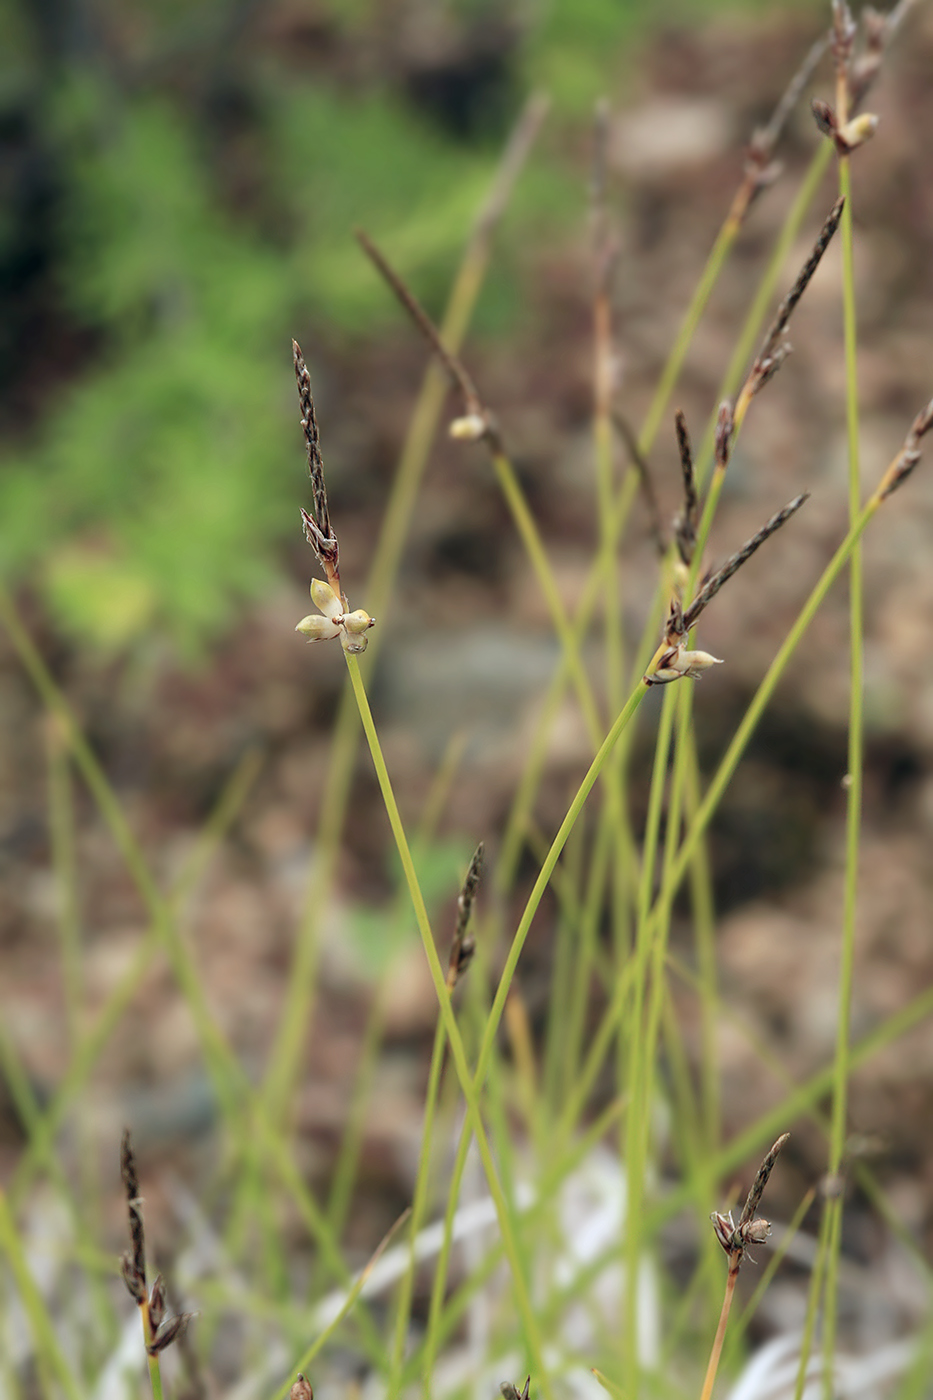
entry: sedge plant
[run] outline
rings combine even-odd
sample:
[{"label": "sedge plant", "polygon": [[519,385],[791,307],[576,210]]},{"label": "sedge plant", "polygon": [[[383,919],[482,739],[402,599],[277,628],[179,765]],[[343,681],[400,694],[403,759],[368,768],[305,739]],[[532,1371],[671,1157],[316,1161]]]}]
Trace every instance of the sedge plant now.
[{"label": "sedge plant", "polygon": [[[753,140],[739,185],[644,419],[636,428],[614,373],[620,333],[612,314],[618,251],[610,210],[607,107],[597,111],[592,171],[594,557],[583,583],[568,593],[516,464],[509,433],[460,352],[503,202],[544,115],[539,103],[523,123],[469,247],[447,322],[437,327],[372,236],[359,234],[361,245],[428,344],[432,360],[369,579],[351,605],[344,588],[310,375],[297,343],[292,350],[311,487],[302,527],[320,570],[298,632],[316,645],[339,642],[348,668],[322,804],[319,848],[284,1004],[258,1085],[245,1072],[200,980],[195,950],[181,932],[179,890],[163,884],[12,600],[0,593],[0,616],[49,716],[49,790],[64,903],[60,939],[73,1067],[48,1103],[37,1102],[12,1041],[0,1036],[4,1068],[20,1102],[30,1141],[7,1196],[0,1197],[0,1242],[25,1313],[43,1393],[83,1394],[80,1372],[58,1340],[54,1311],[30,1277],[23,1205],[40,1174],[79,1212],[77,1185],[58,1162],[58,1135],[157,956],[163,956],[192,1018],[220,1109],[226,1152],[219,1168],[223,1281],[202,1280],[203,1320],[193,1339],[208,1361],[239,1286],[248,1336],[244,1364],[256,1393],[311,1400],[311,1372],[350,1350],[384,1396],[447,1396],[520,1375],[506,1397],[564,1396],[588,1368],[613,1396],[712,1394],[719,1369],[738,1364],[738,1328],[728,1329],[741,1262],[769,1233],[757,1206],[789,1126],[804,1116],[827,1143],[825,1200],[797,1377],[802,1391],[821,1320],[824,1384],[833,1383],[850,1076],[933,1013],[933,997],[924,991],[856,1041],[850,1040],[863,754],[861,537],[916,466],[933,416],[928,402],[868,497],[860,495],[850,160],[877,125],[860,107],[907,7],[863,17],[860,41],[844,4],[834,5],[828,42],[837,94],[813,108],[823,140],[793,198],[695,449],[687,413],[672,409],[674,390],[704,309],[755,200],[773,197],[780,133],[828,45],[813,47],[770,123]],[[444,950],[419,870],[419,846],[371,704],[368,664],[391,610],[422,470],[451,386],[458,399],[448,429],[463,450],[462,471],[491,469],[527,558],[559,652],[502,833],[471,832],[452,951]],[[846,864],[837,1046],[832,1060],[736,1131],[722,1105],[717,1043],[731,1015],[719,986],[709,828],[770,700],[834,584],[848,575],[851,605]],[[361,1269],[346,1244],[381,1022],[376,1014],[328,1197],[300,1169],[294,1106],[320,982],[320,927],[334,883],[359,734],[364,737],[438,1008],[410,1206]],[[717,567],[708,550],[741,433],[755,432],[755,400],[775,382],[789,351],[788,323],[834,237],[843,249],[842,344],[849,460],[848,517],[716,764],[700,764],[693,699],[714,693],[730,661],[703,650],[694,629],[759,547],[782,551],[808,494],[775,493],[769,520]],[[74,851],[72,779],[85,785],[143,900],[149,925],[136,960],[92,1025],[83,1016],[80,873]],[[123,1274],[139,1310],[152,1389],[158,1399],[165,1299],[148,1279],[135,1157],[127,1136],[120,1161],[134,1244]],[[551,730],[563,705],[573,705],[588,749],[557,820],[541,814]],[[622,634],[622,550],[644,511],[657,563],[655,594],[631,636]],[[668,1313],[660,1233],[680,1211],[694,1254],[692,1280]],[[704,1225],[721,1186],[772,1142],[737,1225],[726,1211]],[[553,924],[555,948],[543,1011],[522,981],[531,939]],[[679,459],[679,513],[665,521],[656,443],[664,430]],[[295,1289],[290,1271],[288,1219],[310,1239],[315,1270]],[[676,1012],[675,979],[698,999],[700,1052],[690,1045]],[[250,790],[250,768],[203,834],[204,857]],[[686,968],[671,935],[679,898],[695,937],[694,968]],[[785,276],[787,253],[807,224],[813,249],[795,281]],[[566,1223],[595,1190],[594,1162],[603,1192],[599,1225]],[[632,755],[651,728],[653,757],[646,793],[640,795]],[[834,155],[839,163],[839,198],[821,201],[819,180]],[[112,1327],[111,1305],[104,1288],[94,1294],[99,1336]],[[716,1322],[721,1287],[716,1240],[727,1255],[726,1296]],[[485,841],[486,897],[474,906],[479,864]],[[597,634],[605,666],[592,669],[586,643]],[[866,1166],[859,1167],[880,1206],[885,1194]],[[88,1233],[75,1230],[75,1252],[88,1256]]]}]

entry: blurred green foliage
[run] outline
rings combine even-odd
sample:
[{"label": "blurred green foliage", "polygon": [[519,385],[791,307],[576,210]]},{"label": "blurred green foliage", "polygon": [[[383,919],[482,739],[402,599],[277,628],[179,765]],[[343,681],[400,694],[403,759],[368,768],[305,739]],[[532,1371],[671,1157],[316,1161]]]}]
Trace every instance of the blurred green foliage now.
[{"label": "blurred green foliage", "polygon": [[[280,541],[295,531],[302,458],[290,366],[290,334],[310,320],[320,336],[305,348],[311,370],[329,340],[373,336],[398,314],[351,238],[353,224],[364,223],[435,312],[494,166],[506,122],[467,139],[431,121],[385,78],[364,88],[257,56],[238,60],[237,81],[247,100],[245,143],[212,131],[202,102],[184,81],[192,32],[195,70],[222,66],[224,29],[234,6],[205,0],[201,5],[137,7],[159,60],[149,78],[109,71],[84,44],[53,43],[27,8],[4,20],[7,58],[0,61],[0,109],[20,112],[33,161],[44,162],[54,193],[35,236],[48,247],[50,284],[67,334],[81,338],[87,363],[81,373],[50,384],[37,421],[5,446],[0,464],[0,566],[5,576],[38,588],[59,628],[86,644],[117,650],[154,631],[171,636],[182,654],[195,658],[206,639],[235,626],[238,606],[270,585]],[[501,116],[510,117],[531,83],[548,85],[568,112],[588,110],[648,5],[610,0],[561,0],[516,44],[501,86]],[[535,161],[511,213],[512,247],[581,215],[584,176],[562,170],[555,157]],[[363,0],[317,8],[348,43],[375,25],[379,7]],[[515,297],[508,255],[481,306],[480,328],[502,330]],[[480,24],[499,11],[484,0],[457,0],[449,6],[450,23]],[[0,223],[0,258],[11,264],[25,233],[7,209]],[[230,174],[239,159],[248,168],[249,199],[230,198]],[[179,78],[169,57],[177,45]]]}]

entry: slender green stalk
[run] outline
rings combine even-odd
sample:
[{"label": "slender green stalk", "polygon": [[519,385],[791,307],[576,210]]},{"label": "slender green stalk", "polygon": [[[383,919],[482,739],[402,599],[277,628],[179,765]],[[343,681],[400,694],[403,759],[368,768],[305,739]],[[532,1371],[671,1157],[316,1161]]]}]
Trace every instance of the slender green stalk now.
[{"label": "slender green stalk", "polygon": [[[360,1052],[356,1083],[333,1175],[333,1182],[327,1206],[327,1217],[336,1240],[341,1238],[351,1200],[366,1124],[366,1118],[376,1063],[381,1045],[391,986],[391,977],[383,976],[376,989]],[[467,736],[461,732],[451,738],[425,804],[416,837],[416,850],[424,849],[432,839],[463,756]],[[402,880],[397,892],[388,946],[395,947],[397,935],[408,925],[408,892]]]},{"label": "slender green stalk", "polygon": [[582,635],[574,625],[550,564],[542,541],[511,461],[500,449],[492,452],[492,463],[502,493],[511,511],[515,525],[536,575],[538,584],[547,603],[552,623],[556,631],[593,745],[597,747],[602,731],[602,726],[589,678],[583,665],[578,637]]},{"label": "slender green stalk", "polygon": [[742,1338],[753,1319],[760,1303],[780,1267],[812,1204],[816,1193],[814,1187],[804,1194],[789,1224],[782,1228],[780,1243],[771,1250],[771,1257],[757,1282],[754,1290],[738,1317],[733,1323],[725,1350],[725,1366],[728,1370],[732,1358],[736,1353]]},{"label": "slender green stalk", "polygon": [[[720,1178],[734,1171],[786,1122],[808,1113],[832,1088],[834,1067],[831,1063],[797,1086],[780,1101],[722,1147],[709,1164],[711,1176]],[[850,1053],[850,1068],[852,1072],[908,1033],[933,1013],[933,989],[928,988],[853,1044]],[[691,1203],[691,1186],[687,1183],[675,1186],[661,1201],[654,1204],[646,1213],[646,1230],[655,1231]]]},{"label": "slender green stalk", "polygon": [[[832,150],[829,142],[820,143],[805,173],[779,233],[765,270],[759,282],[718,391],[717,402],[733,396],[738,389],[752,359],[767,314],[790,253],[832,158]],[[714,406],[696,458],[697,481],[701,489],[705,484],[712,465],[717,411]]]},{"label": "slender green stalk", "polygon": [[560,1094],[553,1099],[553,1109],[565,1104],[578,1076],[590,997],[590,983],[596,961],[598,928],[612,848],[613,832],[605,805],[601,811],[592,855],[588,889],[581,914],[566,1023],[563,1029],[563,1071]]},{"label": "slender green stalk", "polygon": [[[539,1153],[547,1152],[542,1134],[549,1134],[549,1121],[555,1114],[562,1095],[572,1053],[570,1048],[576,1023],[572,1010],[581,966],[585,964],[587,977],[591,963],[584,950],[583,917],[581,887],[584,856],[584,823],[579,823],[567,847],[564,863],[570,899],[561,901],[558,913],[548,1003],[547,1031],[544,1039],[542,1079],[536,1141]],[[607,854],[607,842],[597,842]]]},{"label": "slender green stalk", "polygon": [[[511,888],[530,811],[533,805],[547,756],[548,731],[559,707],[570,672],[570,657],[563,651],[540,711],[536,731],[509,816],[495,878],[497,888],[503,890]],[[578,635],[585,635],[602,588],[603,569],[598,557],[589,573],[572,621],[572,632]],[[611,538],[617,542],[626,523],[637,492],[637,477],[631,470],[626,476],[615,503]],[[640,675],[645,666],[636,671]],[[658,630],[653,626],[652,635]]]},{"label": "slender green stalk", "polygon": [[727,1275],[727,1279],[722,1307],[701,1393],[700,1400],[710,1400],[724,1342],[739,1270],[739,1260],[734,1260],[730,1265]]},{"label": "slender green stalk", "polygon": [[[706,844],[699,842],[689,865],[697,966],[699,974],[700,1024],[700,1066],[704,1160],[718,1149],[721,1133],[721,1109],[717,1046],[719,1019],[719,1003],[715,941],[715,919],[711,870]],[[694,819],[701,800],[700,779],[695,742],[692,742],[688,761],[686,797],[686,817],[689,824]],[[710,1236],[710,1248],[715,1250],[715,1242]]]},{"label": "slender green stalk", "polygon": [[[211,1015],[198,973],[178,930],[174,909],[159,891],[115,795],[4,590],[0,589],[0,616],[34,685],[60,724],[77,765],[89,787],[142,898],[153,925],[153,936],[167,953],[179,988],[187,1001],[204,1050],[205,1060],[234,1140],[238,1145],[261,1143],[280,1176],[288,1183],[307,1223],[321,1246],[323,1260],[341,1281],[348,1275],[347,1267],[332,1238],[328,1223],[312,1199],[305,1183],[294,1168],[279,1137],[269,1128],[262,1099],[255,1093],[219,1027]],[[375,1354],[376,1339],[371,1329],[367,1339],[371,1354]],[[45,1152],[52,1150],[50,1136],[44,1136]],[[125,992],[135,983],[130,980],[122,985]],[[60,1093],[57,1101],[67,1107]],[[358,1314],[365,1326],[365,1314]],[[87,1073],[87,1060],[81,1068]]]},{"label": "slender green stalk", "polygon": [[653,1048],[648,1044],[644,1002],[648,993],[654,928],[649,918],[655,878],[657,852],[678,691],[671,686],[664,693],[657,736],[644,838],[633,973],[631,978],[632,1002],[625,1018],[630,1028],[625,1040],[628,1060],[628,1091],[631,1107],[625,1139],[626,1165],[626,1227],[623,1241],[626,1283],[623,1295],[622,1357],[628,1391],[634,1396],[638,1387],[639,1280],[642,1258],[641,1220],[649,1153],[650,1108],[654,1070]]},{"label": "slender green stalk", "polygon": [[386,1394],[392,1400],[400,1393],[402,1388],[405,1357],[405,1346],[410,1327],[416,1265],[416,1242],[426,1213],[430,1180],[431,1149],[440,1081],[446,1042],[446,1033],[443,1019],[439,1016],[436,1027],[428,1080],[422,1131],[422,1140],[409,1225],[409,1260],[398,1292],[390,1371]]},{"label": "slender green stalk", "polygon": [[806,1384],[820,1310],[820,1302],[824,1295],[824,1285],[830,1250],[830,1238],[832,1230],[832,1215],[825,1207],[821,1219],[816,1255],[808,1292],[808,1301],[801,1340],[798,1368],[795,1384],[794,1400],[802,1400]]},{"label": "slender green stalk", "polygon": [[545,1398],[552,1400],[550,1382],[544,1366],[542,1342],[521,1261],[510,1213],[494,1164],[479,1108],[478,1094],[466,1060],[464,1047],[452,1006],[408,844],[355,656],[347,654],[347,666],[390,825],[409,888],[413,906],[451,1050],[466,1103],[470,1127],[478,1147],[510,1267],[513,1288],[530,1360]]},{"label": "slender green stalk", "polygon": [[61,948],[62,974],[69,1046],[73,1048],[79,1038],[83,1003],[83,984],[81,960],[81,937],[77,879],[73,798],[65,743],[54,718],[50,718],[46,728],[46,743],[48,758],[49,807],[53,862],[59,901],[58,923]]},{"label": "slender green stalk", "polygon": [[880,487],[866,502],[814,587],[776,655],[745,713],[710,784],[686,835],[655,905],[656,911],[673,897],[688,868],[699,840],[709,823],[748,743],[787,665],[826,596],[849,560],[854,549],[882,502]]},{"label": "slender green stalk", "polygon": [[348,1110],[346,1123],[333,1173],[331,1192],[327,1204],[327,1217],[336,1240],[341,1240],[349,1212],[366,1125],[366,1119],[376,1066],[382,1042],[385,1025],[389,979],[384,978],[376,990],[363,1037],[353,1094]]},{"label": "slender green stalk", "polygon": [[[307,1372],[313,1359],[317,1356],[355,1306],[376,1264],[388,1246],[396,1232],[408,1217],[406,1212],[385,1236],[365,1266],[348,1289],[342,1304],[330,1322],[302,1354],[292,1369],[296,1372]],[[275,1400],[284,1400],[291,1388],[290,1380],[276,1394]]]},{"label": "slender green stalk", "polygon": [[[424,1344],[409,1359],[405,1374],[405,1383],[410,1384],[421,1377],[425,1390],[429,1394],[434,1360],[461,1322],[464,1313],[472,1298],[499,1266],[502,1258],[502,1246],[500,1242],[489,1250],[481,1264],[444,1305],[442,1296],[435,1315],[431,1313],[425,1331]],[[624,1108],[622,1101],[616,1100],[555,1158],[545,1163],[544,1173],[539,1185],[537,1198],[524,1215],[523,1220],[526,1230],[545,1223],[549,1212],[553,1210],[553,1198],[565,1180],[586,1158],[614,1125]],[[450,1233],[446,1228],[441,1252],[450,1245]],[[435,1283],[440,1266],[440,1255],[435,1272]],[[446,1281],[446,1267],[442,1273]]]},{"label": "slender green stalk", "polygon": [[148,1304],[144,1302],[140,1306],[140,1312],[143,1318],[143,1331],[147,1350],[146,1357],[151,1389],[153,1400],[163,1400],[163,1390],[160,1365],[160,1358],[158,1353],[153,1354],[148,1349],[154,1335],[149,1318]]},{"label": "slender green stalk", "polygon": [[[24,1246],[9,1208],[6,1194],[0,1189],[0,1249],[7,1258],[23,1307],[33,1340],[40,1377],[49,1371],[70,1400],[82,1400],[83,1391],[73,1370],[62,1351],[49,1312],[30,1271]],[[52,1385],[46,1384],[44,1390],[49,1400],[55,1400],[56,1393]]]},{"label": "slender green stalk", "polygon": [[[850,618],[850,677],[845,875],[842,938],[838,994],[837,1028],[829,1166],[831,1179],[841,1171],[846,1135],[849,1068],[849,1044],[853,990],[864,754],[864,619],[862,558],[860,546],[854,547],[849,566]],[[839,156],[839,190],[846,201],[841,224],[849,505],[850,522],[857,518],[861,505],[857,360],[857,326],[855,292],[851,176],[849,156]],[[831,1400],[836,1336],[837,1294],[843,1201],[841,1192],[826,1204],[829,1217],[826,1292],[823,1307],[823,1381],[825,1400]],[[841,73],[837,89],[841,123],[846,122],[846,75]]]},{"label": "slender green stalk", "polygon": [[[276,1039],[269,1056],[263,1090],[275,1118],[284,1115],[308,1033],[318,952],[318,923],[332,887],[340,838],[343,831],[360,730],[353,695],[348,687],[342,697],[331,746],[331,759],[323,793],[315,865],[298,934],[294,961]],[[365,586],[364,600],[376,616],[384,615],[403,558],[416,499],[448,390],[447,378],[433,361],[427,368],[409,427]],[[547,102],[538,96],[529,102],[508,144],[467,243],[450,295],[440,331],[444,344],[456,354],[464,338],[489,266],[495,232],[546,112]],[[378,628],[370,640],[366,666],[372,668],[381,643]]]}]

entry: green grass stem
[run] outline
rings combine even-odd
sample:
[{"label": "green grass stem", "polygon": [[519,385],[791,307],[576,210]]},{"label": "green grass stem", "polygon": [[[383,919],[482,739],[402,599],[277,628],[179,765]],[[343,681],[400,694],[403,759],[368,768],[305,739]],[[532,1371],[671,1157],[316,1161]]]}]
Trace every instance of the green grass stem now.
[{"label": "green grass stem", "polygon": [[[846,827],[846,851],[831,1135],[828,1170],[832,1178],[841,1173],[846,1134],[849,1070],[849,1046],[854,975],[864,753],[864,608],[861,546],[855,545],[849,564],[850,642],[850,679]],[[856,314],[851,176],[849,157],[839,157],[839,189],[846,202],[841,221],[843,317],[845,359],[849,513],[851,522],[857,519],[861,506]],[[827,1236],[826,1292],[823,1304],[823,1381],[825,1400],[831,1400],[834,1384],[838,1276],[842,1221],[843,1193],[827,1202],[829,1221]]]},{"label": "green grass stem", "polygon": [[347,666],[393,836],[408,884],[415,914],[466,1106],[471,1129],[480,1154],[510,1269],[514,1295],[522,1326],[529,1359],[546,1400],[552,1400],[552,1392],[544,1364],[542,1342],[526,1279],[522,1271],[520,1254],[508,1206],[493,1160],[480,1111],[477,1090],[466,1059],[464,1046],[452,1007],[408,843],[355,657],[347,654]]}]

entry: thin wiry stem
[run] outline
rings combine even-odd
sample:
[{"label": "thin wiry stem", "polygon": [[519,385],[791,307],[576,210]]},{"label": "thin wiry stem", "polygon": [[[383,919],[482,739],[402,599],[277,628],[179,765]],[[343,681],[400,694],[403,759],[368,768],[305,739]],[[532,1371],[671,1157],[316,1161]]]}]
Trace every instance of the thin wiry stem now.
[{"label": "thin wiry stem", "polygon": [[[832,1110],[829,1151],[829,1179],[838,1178],[844,1154],[851,1052],[850,1047],[863,782],[864,748],[864,598],[861,545],[853,550],[849,568],[850,689],[846,805],[846,852]],[[839,190],[846,205],[842,225],[842,285],[848,462],[849,525],[858,517],[861,506],[857,364],[857,335],[850,163],[848,155],[839,152]],[[821,1234],[826,1246],[826,1281],[823,1302],[823,1384],[827,1400],[832,1396],[836,1338],[839,1258],[843,1203],[841,1190],[826,1202],[826,1230]],[[852,59],[856,28],[847,4],[834,0],[834,57],[836,68],[836,119],[844,126],[850,112]]]},{"label": "thin wiry stem", "polygon": [[491,189],[474,222],[471,243],[486,246],[502,218],[516,181],[526,163],[549,109],[550,101],[544,94],[539,93],[531,96],[521,114],[507,142]]},{"label": "thin wiry stem", "polygon": [[[304,907],[295,956],[288,979],[286,996],[264,1077],[263,1092],[273,1119],[281,1119],[296,1081],[300,1055],[311,1029],[315,969],[319,951],[320,910],[327,906],[327,894],[334,877],[337,847],[345,821],[359,737],[359,720],[351,689],[347,687],[341,697],[321,803],[316,845],[317,856]],[[425,372],[367,576],[365,595],[377,615],[386,604],[402,560],[420,482],[443,405],[446,388],[440,368],[432,362]],[[452,288],[442,330],[444,342],[452,348],[462,343],[489,265],[494,234],[548,109],[546,98],[531,97],[513,130],[486,197],[479,210]],[[381,644],[378,628],[367,652],[371,662]]]},{"label": "thin wiry stem", "polygon": [[[651,402],[638,443],[646,454],[651,450],[688,350],[715,284],[754,200],[772,181],[777,172],[771,158],[774,146],[789,109],[782,98],[765,131],[770,134],[762,138],[753,137],[740,182],[727,215],[715,240]],[[810,75],[810,52],[804,64],[806,75],[799,86],[804,87]],[[822,163],[819,153],[814,162]],[[796,87],[796,75],[791,86]]]},{"label": "thin wiry stem", "polygon": [[778,102],[767,124],[754,135],[753,142],[757,148],[760,144],[770,156],[786,123],[800,99],[829,45],[829,36],[828,32],[814,42]]},{"label": "thin wiry stem", "polygon": [[452,384],[462,395],[466,414],[484,417],[480,399],[472,380],[458,356],[445,346],[435,326],[407,285],[394,269],[363,229],[356,228],[355,235],[362,248],[418,328],[446,372]]},{"label": "thin wiry stem", "polygon": [[450,997],[439,961],[427,912],[366,694],[355,657],[346,655],[347,666],[393,836],[408,886],[458,1078],[466,1103],[470,1126],[479,1151],[509,1264],[513,1290],[529,1353],[535,1364],[545,1400],[551,1400],[552,1390],[543,1359],[543,1342],[524,1272],[512,1215],[497,1172],[479,1107],[479,1089],[482,1083],[478,1066],[476,1075],[471,1074],[462,1037],[451,1007]]},{"label": "thin wiry stem", "polygon": [[711,1218],[717,1238],[729,1257],[729,1264],[723,1304],[701,1394],[701,1400],[710,1400],[718,1368],[739,1271],[750,1244],[763,1243],[770,1233],[771,1227],[768,1221],[755,1218],[763,1194],[777,1159],[790,1134],[785,1132],[775,1142],[762,1161],[750,1190],[738,1224],[733,1227],[731,1216],[714,1212]]},{"label": "thin wiry stem", "polygon": [[637,437],[631,426],[622,414],[615,409],[611,416],[613,426],[623,442],[638,475],[642,495],[649,517],[649,529],[656,546],[659,556],[665,556],[667,549],[667,540],[652,474],[646,455],[641,451]]}]

